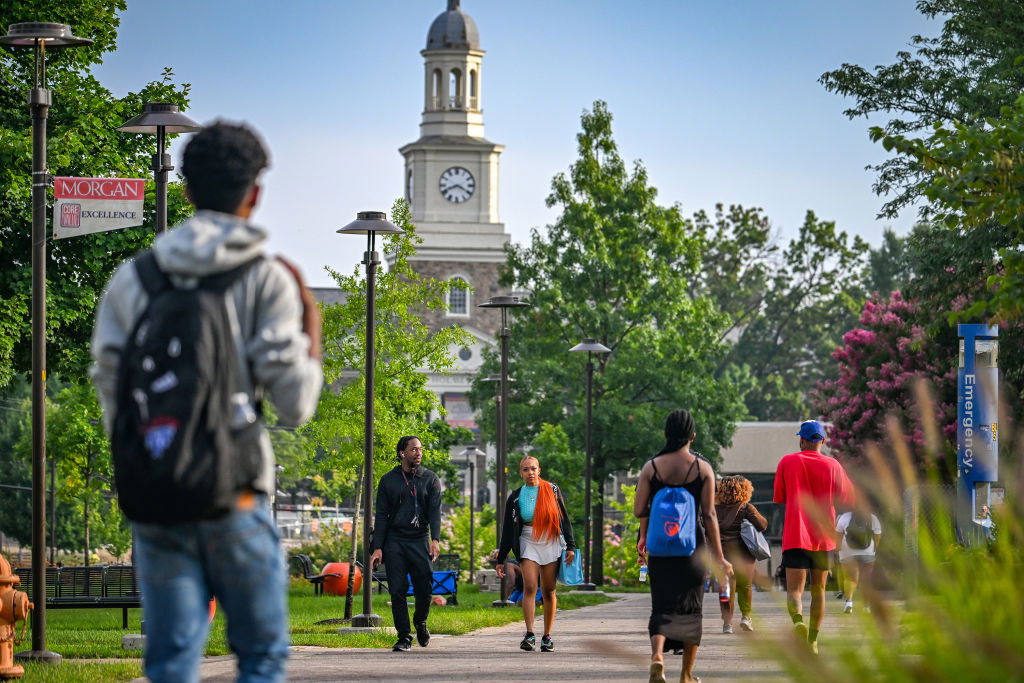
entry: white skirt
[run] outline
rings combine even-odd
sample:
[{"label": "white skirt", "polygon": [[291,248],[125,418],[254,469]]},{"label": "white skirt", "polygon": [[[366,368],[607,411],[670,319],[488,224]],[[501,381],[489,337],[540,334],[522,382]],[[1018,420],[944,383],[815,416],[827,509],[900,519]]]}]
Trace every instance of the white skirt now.
[{"label": "white skirt", "polygon": [[529,559],[541,565],[546,565],[560,560],[562,548],[561,536],[551,540],[540,541],[533,539],[533,527],[524,524],[520,539],[520,549],[519,560]]}]

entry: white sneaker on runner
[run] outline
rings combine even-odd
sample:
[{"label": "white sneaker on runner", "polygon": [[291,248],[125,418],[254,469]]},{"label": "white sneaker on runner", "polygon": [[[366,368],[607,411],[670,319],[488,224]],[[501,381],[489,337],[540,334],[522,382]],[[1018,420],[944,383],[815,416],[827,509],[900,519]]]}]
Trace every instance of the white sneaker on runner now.
[{"label": "white sneaker on runner", "polygon": [[853,601],[848,599],[845,603],[844,612],[848,614],[853,612]]},{"label": "white sneaker on runner", "polygon": [[751,618],[748,616],[743,616],[740,621],[740,628],[744,631],[751,632],[754,630],[752,624]]}]

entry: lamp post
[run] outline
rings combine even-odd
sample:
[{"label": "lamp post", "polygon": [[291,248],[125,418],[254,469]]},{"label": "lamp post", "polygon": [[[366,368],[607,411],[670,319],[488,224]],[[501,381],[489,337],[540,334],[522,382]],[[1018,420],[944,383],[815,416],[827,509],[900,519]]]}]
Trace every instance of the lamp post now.
[{"label": "lamp post", "polygon": [[594,353],[608,353],[612,351],[592,338],[585,338],[581,343],[571,348],[569,352],[587,352],[586,377],[585,454],[584,535],[583,557],[584,573],[584,583],[577,587],[580,590],[594,590],[595,586],[591,583],[590,562],[590,556],[592,529],[591,493],[592,489],[592,395],[594,366],[592,358]]},{"label": "lamp post", "polygon": [[377,233],[400,234],[405,231],[387,221],[385,212],[366,211],[357,213],[357,219],[337,231],[340,235],[367,235],[367,248],[362,262],[366,268],[367,291],[366,296],[365,384],[364,433],[364,455],[363,526],[364,558],[363,601],[363,612],[352,618],[352,627],[375,627],[380,625],[381,617],[372,612],[372,572],[374,567],[370,566],[373,488],[375,354],[375,295],[376,273],[381,261],[379,253],[375,249],[375,237]]},{"label": "lamp post", "polygon": [[0,36],[0,45],[19,48],[32,48],[34,52],[34,68],[33,85],[29,92],[28,101],[32,122],[32,234],[32,482],[32,520],[33,614],[32,649],[17,653],[18,659],[59,662],[61,656],[45,648],[46,546],[45,476],[46,460],[45,445],[46,311],[45,302],[47,221],[46,216],[47,188],[50,184],[46,154],[47,121],[53,96],[46,86],[46,49],[82,46],[93,43],[91,39],[74,36],[69,26],[57,23],[30,22],[9,25],[6,36]]},{"label": "lamp post", "polygon": [[469,474],[470,478],[469,487],[469,514],[470,512],[469,529],[470,534],[469,543],[469,578],[471,583],[474,583],[475,573],[475,534],[474,511],[476,504],[476,485],[475,468],[477,458],[481,455],[487,455],[473,444],[459,454],[466,457],[469,468]]},{"label": "lamp post", "polygon": [[156,207],[155,233],[159,235],[167,230],[167,196],[168,172],[173,170],[170,155],[165,153],[166,134],[185,133],[199,131],[202,126],[180,112],[177,103],[144,103],[143,113],[131,119],[115,130],[125,133],[135,133],[156,134],[157,152],[152,158],[152,168],[154,172]]},{"label": "lamp post", "polygon": [[[531,304],[517,296],[495,296],[477,306],[481,308],[497,308],[501,311],[500,346],[501,369],[499,389],[497,449],[497,511],[496,540],[500,543],[507,490],[508,406],[509,364],[509,332],[506,312],[511,308],[527,308]],[[498,603],[506,603],[506,582],[502,581]]]}]

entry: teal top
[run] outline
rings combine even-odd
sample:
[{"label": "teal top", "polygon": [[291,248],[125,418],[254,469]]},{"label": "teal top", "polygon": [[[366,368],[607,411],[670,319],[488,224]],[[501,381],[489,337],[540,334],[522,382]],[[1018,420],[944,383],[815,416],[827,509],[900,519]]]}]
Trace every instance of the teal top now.
[{"label": "teal top", "polygon": [[521,490],[519,497],[519,503],[521,516],[523,523],[532,523],[533,521],[538,492],[538,487],[524,485]]}]

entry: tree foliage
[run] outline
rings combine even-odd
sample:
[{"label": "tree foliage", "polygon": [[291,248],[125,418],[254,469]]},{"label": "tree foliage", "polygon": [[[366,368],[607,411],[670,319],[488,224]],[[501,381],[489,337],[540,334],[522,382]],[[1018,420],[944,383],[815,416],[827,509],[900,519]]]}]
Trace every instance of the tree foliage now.
[{"label": "tree foliage", "polygon": [[[108,441],[101,424],[99,407],[90,384],[67,385],[54,376],[48,383],[47,467],[45,484],[47,500],[47,543],[64,549],[108,547],[113,554],[122,555],[130,546],[130,531],[118,507],[112,491],[112,473]],[[9,486],[21,486],[25,489],[3,489],[0,511],[0,531],[26,545],[31,545],[31,493],[32,477],[31,454],[31,415],[28,382],[17,378],[0,397],[0,483]],[[56,526],[54,538],[50,538],[50,464],[56,462]]]},{"label": "tree foliage", "polygon": [[[827,90],[855,99],[855,104],[844,112],[850,118],[883,114],[892,116],[881,128],[885,135],[899,136],[925,130],[937,123],[975,125],[999,114],[1002,107],[1012,102],[1024,89],[1024,73],[1016,62],[1024,53],[1024,4],[1002,0],[918,0],[917,8],[927,18],[944,20],[939,37],[912,36],[913,51],[898,51],[894,63],[869,70],[857,65],[846,64],[821,76],[820,81]],[[891,217],[920,198],[923,182],[934,173],[911,154],[902,153],[870,168],[878,172],[874,187],[877,194],[893,196],[882,208],[882,214]]]},{"label": "tree foliage", "polygon": [[809,210],[797,236],[783,247],[772,233],[769,220],[760,210],[731,205],[727,212],[719,204],[713,221],[704,213],[695,214],[694,226],[703,243],[704,262],[689,288],[692,297],[704,296],[715,302],[731,320],[721,339],[730,341],[728,354],[719,362],[719,375],[731,368],[735,378],[745,378],[745,404],[749,415],[761,420],[801,420],[809,415],[808,391],[829,373],[830,355],[839,344],[843,333],[854,323],[864,297],[862,273],[868,246],[862,239],[837,230],[834,222],[820,220]]},{"label": "tree foliage", "polygon": [[926,456],[924,427],[916,408],[918,403],[913,382],[918,379],[929,383],[939,398],[934,404],[935,413],[926,418],[942,426],[948,447],[943,455],[950,456],[956,435],[956,408],[955,399],[956,369],[949,356],[930,341],[924,327],[915,321],[922,315],[918,304],[904,300],[897,290],[886,300],[871,300],[866,303],[857,328],[844,334],[843,345],[833,355],[839,367],[838,379],[821,382],[815,395],[818,409],[831,424],[829,432],[830,449],[845,462],[862,464],[866,446],[871,443],[882,443],[888,437],[886,421],[891,415],[902,423],[907,434],[907,442],[919,464],[923,464]]},{"label": "tree foliage", "polygon": [[[375,347],[376,351],[374,468],[376,480],[395,465],[395,446],[402,435],[419,435],[424,445],[424,465],[438,473],[444,480],[455,481],[456,471],[449,458],[448,447],[471,439],[468,430],[455,430],[441,420],[431,420],[431,415],[444,412],[436,395],[427,388],[427,373],[447,372],[455,363],[451,348],[460,348],[471,342],[468,333],[455,325],[432,333],[418,316],[422,308],[443,309],[450,284],[422,276],[414,271],[408,261],[421,239],[415,233],[406,203],[399,199],[392,208],[392,222],[407,232],[384,237],[383,249],[394,257],[393,266],[378,276],[376,290]],[[308,473],[317,475],[319,486],[333,499],[342,499],[353,493],[357,469],[363,464],[364,422],[366,303],[366,281],[361,267],[357,265],[349,275],[327,268],[345,297],[343,302],[323,306],[323,361],[326,384],[316,415],[302,430],[318,455],[307,464]],[[454,490],[445,494],[450,500],[458,495]]]},{"label": "tree foliage", "polygon": [[894,149],[912,158],[930,173],[929,179],[919,184],[920,191],[931,202],[930,209],[936,221],[962,235],[969,241],[982,240],[995,230],[1000,241],[989,258],[996,270],[988,278],[989,291],[956,316],[960,319],[994,316],[1004,320],[1020,319],[1024,311],[1024,232],[1024,99],[1022,95],[1013,104],[1002,107],[998,116],[973,124],[958,123],[936,127],[928,138],[911,138],[898,135],[888,135],[881,129],[873,129],[872,134],[889,149]]},{"label": "tree foliage", "polygon": [[[511,345],[515,383],[510,384],[509,443],[512,448],[529,445],[544,424],[561,424],[576,449],[582,444],[585,391],[585,357],[567,351],[584,337],[595,337],[612,352],[594,357],[593,483],[598,492],[610,473],[637,468],[662,444],[663,419],[672,408],[685,407],[696,413],[699,449],[715,459],[721,447],[730,443],[734,421],[744,415],[741,394],[729,375],[717,377],[715,371],[726,350],[720,338],[729,321],[708,298],[689,296],[688,284],[699,273],[701,243],[678,206],[660,207],[643,165],[638,162],[629,169],[620,156],[612,134],[612,117],[605,103],[600,101],[582,115],[582,130],[577,137],[579,156],[567,174],[555,175],[547,204],[562,211],[558,219],[544,231],[534,229],[529,245],[509,247],[504,283],[528,290],[532,309],[510,313]],[[486,431],[493,433],[493,387],[480,381],[497,368],[494,353],[490,353],[470,393]],[[601,538],[599,534],[593,554],[592,577],[600,583],[602,577]],[[603,500],[597,495],[593,519],[603,519]]]},{"label": "tree foliage", "polygon": [[[70,24],[76,34],[95,40],[91,46],[47,52],[47,79],[54,98],[49,120],[48,161],[52,176],[151,177],[151,156],[155,151],[154,136],[121,134],[114,129],[140,112],[144,101],[160,101],[188,105],[189,84],[175,84],[172,71],[166,68],[155,80],[118,99],[90,73],[115,46],[119,21],[117,13],[125,8],[124,0],[21,0],[0,4],[0,26],[41,19]],[[32,83],[32,50],[0,48],[0,198],[0,261],[6,265],[0,272],[0,387],[8,383],[15,372],[26,372],[30,366],[31,234],[31,122],[25,96]],[[153,182],[147,184],[146,222],[144,226],[48,242],[47,329],[49,370],[75,382],[83,378],[90,361],[88,351],[96,302],[112,272],[125,258],[151,243],[153,227]],[[169,187],[169,221],[176,222],[190,211],[178,183]]]}]

